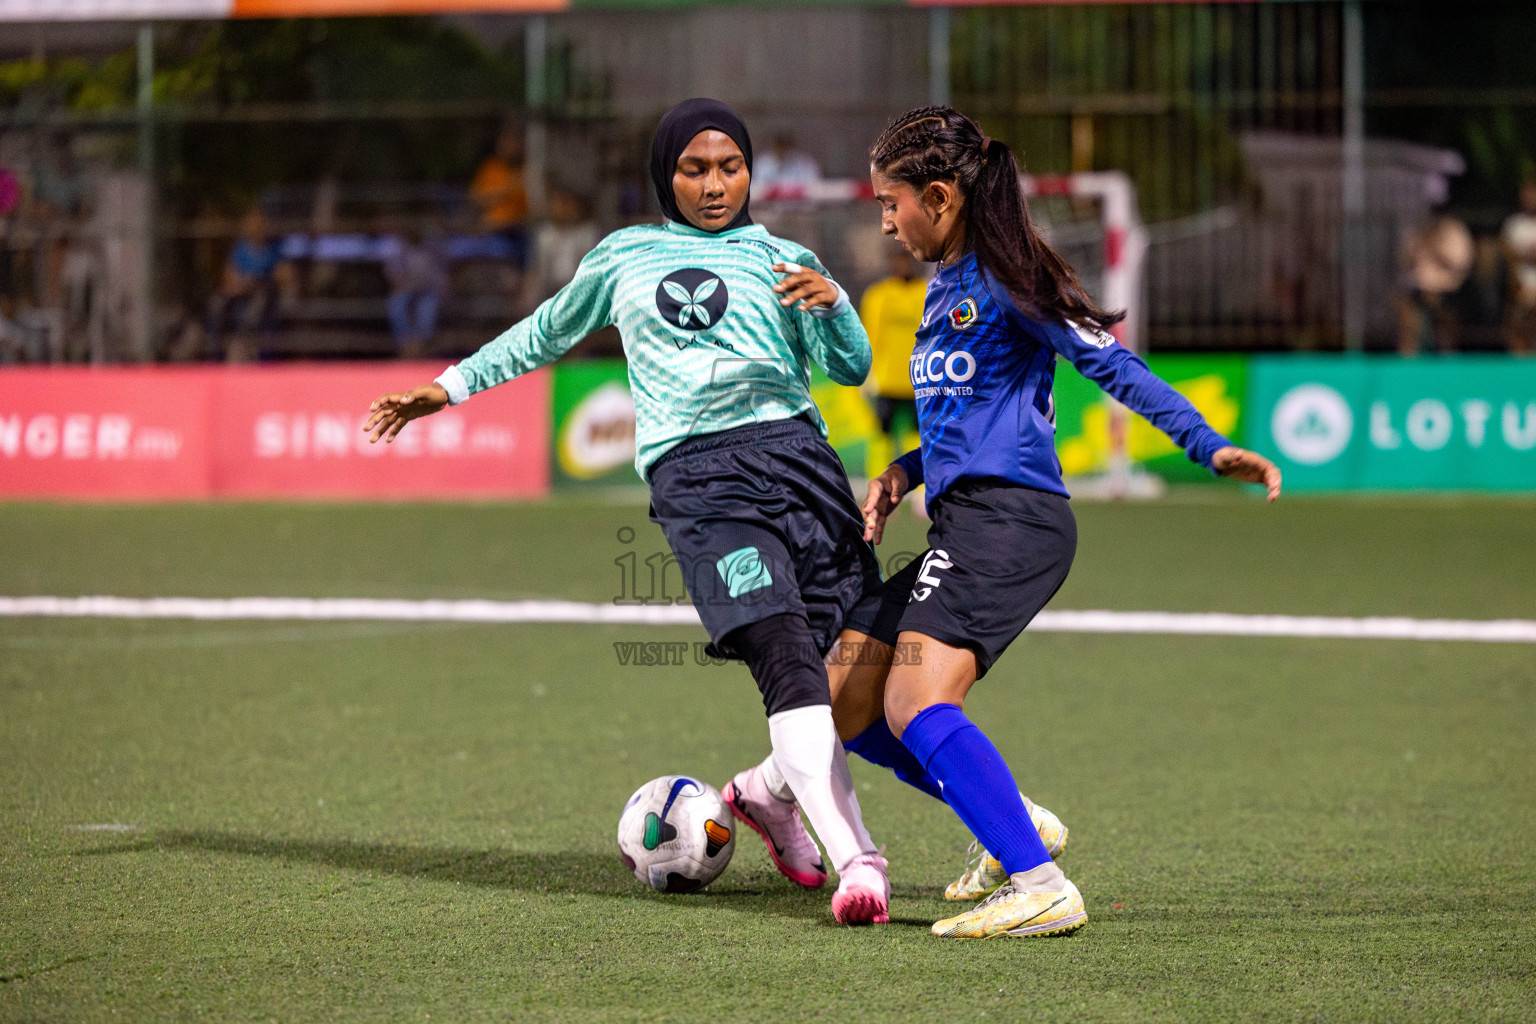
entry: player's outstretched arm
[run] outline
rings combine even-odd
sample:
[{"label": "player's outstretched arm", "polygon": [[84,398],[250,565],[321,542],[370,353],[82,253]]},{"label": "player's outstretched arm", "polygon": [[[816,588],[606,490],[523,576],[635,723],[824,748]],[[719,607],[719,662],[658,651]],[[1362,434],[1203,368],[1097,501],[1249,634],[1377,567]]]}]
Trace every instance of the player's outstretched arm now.
[{"label": "player's outstretched arm", "polygon": [[1278,467],[1265,457],[1257,453],[1234,446],[1227,446],[1217,450],[1212,457],[1212,469],[1219,475],[1250,483],[1261,484],[1267,488],[1267,500],[1271,502],[1277,500],[1281,493],[1282,476]]},{"label": "player's outstretched arm", "polygon": [[847,386],[856,386],[864,382],[870,368],[872,355],[868,336],[847,295],[819,265],[813,267],[789,262],[773,264],[773,271],[786,276],[774,287],[781,305],[809,314],[810,319],[799,323],[800,336],[807,355],[821,367],[834,382]]},{"label": "player's outstretched arm", "polygon": [[885,522],[909,490],[909,479],[904,467],[893,463],[880,475],[869,482],[867,494],[862,509],[865,525],[864,540],[878,545],[882,541]]},{"label": "player's outstretched arm", "polygon": [[370,434],[370,443],[376,443],[380,440],[390,443],[409,421],[437,412],[449,404],[449,394],[440,384],[432,383],[401,393],[392,393],[381,396],[370,405],[370,415],[363,427],[363,431]]}]

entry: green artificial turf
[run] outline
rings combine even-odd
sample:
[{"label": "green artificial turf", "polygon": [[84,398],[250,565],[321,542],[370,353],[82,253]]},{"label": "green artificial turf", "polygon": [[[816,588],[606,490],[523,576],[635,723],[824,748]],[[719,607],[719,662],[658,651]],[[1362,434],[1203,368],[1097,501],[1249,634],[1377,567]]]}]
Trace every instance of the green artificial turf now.
[{"label": "green artificial turf", "polygon": [[[1032,794],[1073,828],[1063,865],[1085,894],[1091,922],[1072,938],[954,943],[927,934],[969,838],[947,809],[855,759],[867,823],[891,859],[893,925],[849,931],[831,924],[826,894],[793,890],[749,834],[726,873],[704,894],[665,897],[641,888],[618,862],[612,835],[624,798],[648,777],[688,771],[720,783],[768,749],[757,692],[740,666],[621,667],[615,641],[703,638],[698,628],[372,623],[215,623],[0,619],[0,1020],[800,1021],[1530,1020],[1536,997],[1536,648],[1526,645],[1027,634],[985,679],[968,705]],[[528,506],[0,506],[0,595],[547,597],[612,600],[620,585],[616,558],[661,548],[642,506],[563,500]],[[1536,503],[1519,500],[1308,499],[1276,505],[1198,490],[1155,505],[1080,505],[1079,563],[1053,607],[1536,619]],[[919,525],[901,520],[881,554],[922,549]]]}]

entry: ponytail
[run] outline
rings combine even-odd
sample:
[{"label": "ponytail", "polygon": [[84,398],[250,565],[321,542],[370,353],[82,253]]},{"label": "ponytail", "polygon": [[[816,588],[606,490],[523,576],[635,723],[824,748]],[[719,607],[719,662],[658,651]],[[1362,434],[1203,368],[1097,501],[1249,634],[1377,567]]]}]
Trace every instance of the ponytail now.
[{"label": "ponytail", "polygon": [[903,182],[919,193],[935,180],[954,181],[964,197],[966,240],[981,266],[1000,281],[1023,312],[1033,319],[1058,322],[1069,321],[1104,330],[1123,319],[1125,313],[1105,311],[1092,301],[1071,267],[1045,242],[1033,225],[1020,185],[1020,165],[1004,142],[985,136],[971,119],[947,106],[916,108],[889,125],[871,149],[871,163],[881,175]]}]

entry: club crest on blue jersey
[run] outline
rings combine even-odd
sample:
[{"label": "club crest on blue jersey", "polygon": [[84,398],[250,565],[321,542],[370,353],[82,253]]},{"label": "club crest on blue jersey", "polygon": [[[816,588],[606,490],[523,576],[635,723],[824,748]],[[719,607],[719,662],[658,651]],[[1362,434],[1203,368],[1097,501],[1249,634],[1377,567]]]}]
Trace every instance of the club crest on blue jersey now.
[{"label": "club crest on blue jersey", "polygon": [[967,297],[949,311],[948,318],[952,327],[957,330],[967,329],[977,322],[979,315],[977,304],[973,298]]},{"label": "club crest on blue jersey", "polygon": [[672,273],[662,280],[656,292],[656,305],[661,317],[671,326],[690,331],[702,331],[717,324],[728,306],[729,294],[724,281],[717,274],[698,268],[685,268]]}]

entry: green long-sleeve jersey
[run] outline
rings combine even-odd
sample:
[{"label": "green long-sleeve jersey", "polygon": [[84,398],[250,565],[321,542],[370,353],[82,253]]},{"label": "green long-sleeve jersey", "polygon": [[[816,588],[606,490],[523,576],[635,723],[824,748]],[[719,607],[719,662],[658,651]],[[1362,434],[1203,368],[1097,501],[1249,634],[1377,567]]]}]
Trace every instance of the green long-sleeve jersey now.
[{"label": "green long-sleeve jersey", "polygon": [[858,316],[843,297],[836,306],[806,313],[782,306],[772,286],[783,278],[770,268],[781,261],[827,273],[813,253],[797,243],[774,237],[758,224],[712,234],[669,221],[621,229],[605,238],[581,263],[574,279],[533,313],[438,378],[454,402],[552,362],[593,331],[614,324],[622,336],[636,411],[637,445],[636,468],[644,479],[659,456],[688,437],[805,414],[827,432],[810,394],[810,362],[815,361],[836,383],[861,384],[872,362],[869,341]]}]

